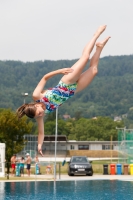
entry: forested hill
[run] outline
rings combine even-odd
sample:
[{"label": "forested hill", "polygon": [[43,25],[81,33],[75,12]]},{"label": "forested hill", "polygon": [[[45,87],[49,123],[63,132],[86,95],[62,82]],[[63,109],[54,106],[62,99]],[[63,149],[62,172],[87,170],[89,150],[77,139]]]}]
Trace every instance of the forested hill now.
[{"label": "forested hill", "polygon": [[[76,95],[62,106],[60,108],[60,114],[64,114],[66,113],[71,115],[71,117],[74,117],[75,113],[80,113],[83,117],[106,116],[114,116],[129,113],[127,114],[132,115],[133,111],[133,54],[128,56],[110,56],[100,59],[99,68],[99,72],[97,76],[89,87],[82,92]],[[31,102],[32,100],[31,96],[34,89],[36,85],[43,75],[50,71],[55,70],[59,68],[70,67],[77,61],[75,60],[62,60],[56,61],[44,60],[46,61],[29,62],[25,63],[18,61],[0,61],[0,108],[10,108],[15,109],[23,103],[24,99],[21,95],[22,92],[26,92],[30,94],[26,98],[26,102]],[[51,87],[56,85],[61,76],[56,76],[47,82],[47,87]]]}]

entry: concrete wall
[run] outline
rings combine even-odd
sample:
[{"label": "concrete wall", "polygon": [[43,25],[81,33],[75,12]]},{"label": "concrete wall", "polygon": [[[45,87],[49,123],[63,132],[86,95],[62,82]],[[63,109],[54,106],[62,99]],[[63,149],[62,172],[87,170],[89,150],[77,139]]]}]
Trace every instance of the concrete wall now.
[{"label": "concrete wall", "polygon": [[90,150],[102,150],[102,145],[100,144],[90,144],[89,147]]}]

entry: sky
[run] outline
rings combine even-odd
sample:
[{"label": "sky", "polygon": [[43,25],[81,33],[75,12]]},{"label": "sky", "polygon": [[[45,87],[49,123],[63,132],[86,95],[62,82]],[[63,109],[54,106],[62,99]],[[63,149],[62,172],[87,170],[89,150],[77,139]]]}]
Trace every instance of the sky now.
[{"label": "sky", "polygon": [[81,55],[84,47],[89,41],[97,29],[101,25],[107,25],[106,31],[100,36],[99,41],[104,39],[107,36],[111,36],[111,38],[101,54],[101,57],[121,55],[129,55],[133,54],[133,0],[61,0],[0,0],[0,60],[19,60],[25,62],[29,62],[44,60],[62,60],[66,59],[70,60],[79,58]]}]

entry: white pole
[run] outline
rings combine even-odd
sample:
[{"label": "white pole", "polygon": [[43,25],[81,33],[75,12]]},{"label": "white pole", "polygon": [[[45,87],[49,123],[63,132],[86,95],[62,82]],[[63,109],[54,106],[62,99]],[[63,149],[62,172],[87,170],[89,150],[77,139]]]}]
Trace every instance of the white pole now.
[{"label": "white pole", "polygon": [[54,170],[54,180],[56,180],[56,159],[57,145],[57,141],[58,127],[58,107],[56,110],[56,123],[55,136],[55,157]]},{"label": "white pole", "polygon": [[0,177],[5,177],[5,146],[6,148],[5,144],[6,143],[0,143]]},{"label": "white pole", "polygon": [[28,93],[21,93],[21,94],[24,98],[24,105],[25,103],[25,99],[28,95]]}]

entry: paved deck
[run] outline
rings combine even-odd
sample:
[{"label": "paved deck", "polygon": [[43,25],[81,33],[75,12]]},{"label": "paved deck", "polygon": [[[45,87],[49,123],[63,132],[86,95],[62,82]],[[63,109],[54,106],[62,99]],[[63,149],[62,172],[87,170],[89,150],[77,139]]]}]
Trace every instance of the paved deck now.
[{"label": "paved deck", "polygon": [[[60,175],[60,178],[58,174],[57,173],[56,180],[57,181],[74,181],[78,180],[76,181],[83,180],[112,180],[129,181],[133,181],[133,175],[101,175],[85,176],[76,176]],[[52,175],[31,175],[30,177],[26,176],[25,175],[24,179],[20,177],[15,177],[14,179],[11,177],[10,176],[8,181],[7,179],[5,180],[0,180],[2,182],[20,182],[24,181],[22,182],[33,181],[54,181],[54,176]]]},{"label": "paved deck", "polygon": [[[118,180],[129,181],[133,181],[133,176],[131,175],[101,175],[85,176],[71,176],[73,177],[65,175],[61,175],[60,181],[61,180]],[[58,180],[59,180],[58,176],[57,179]]]}]

